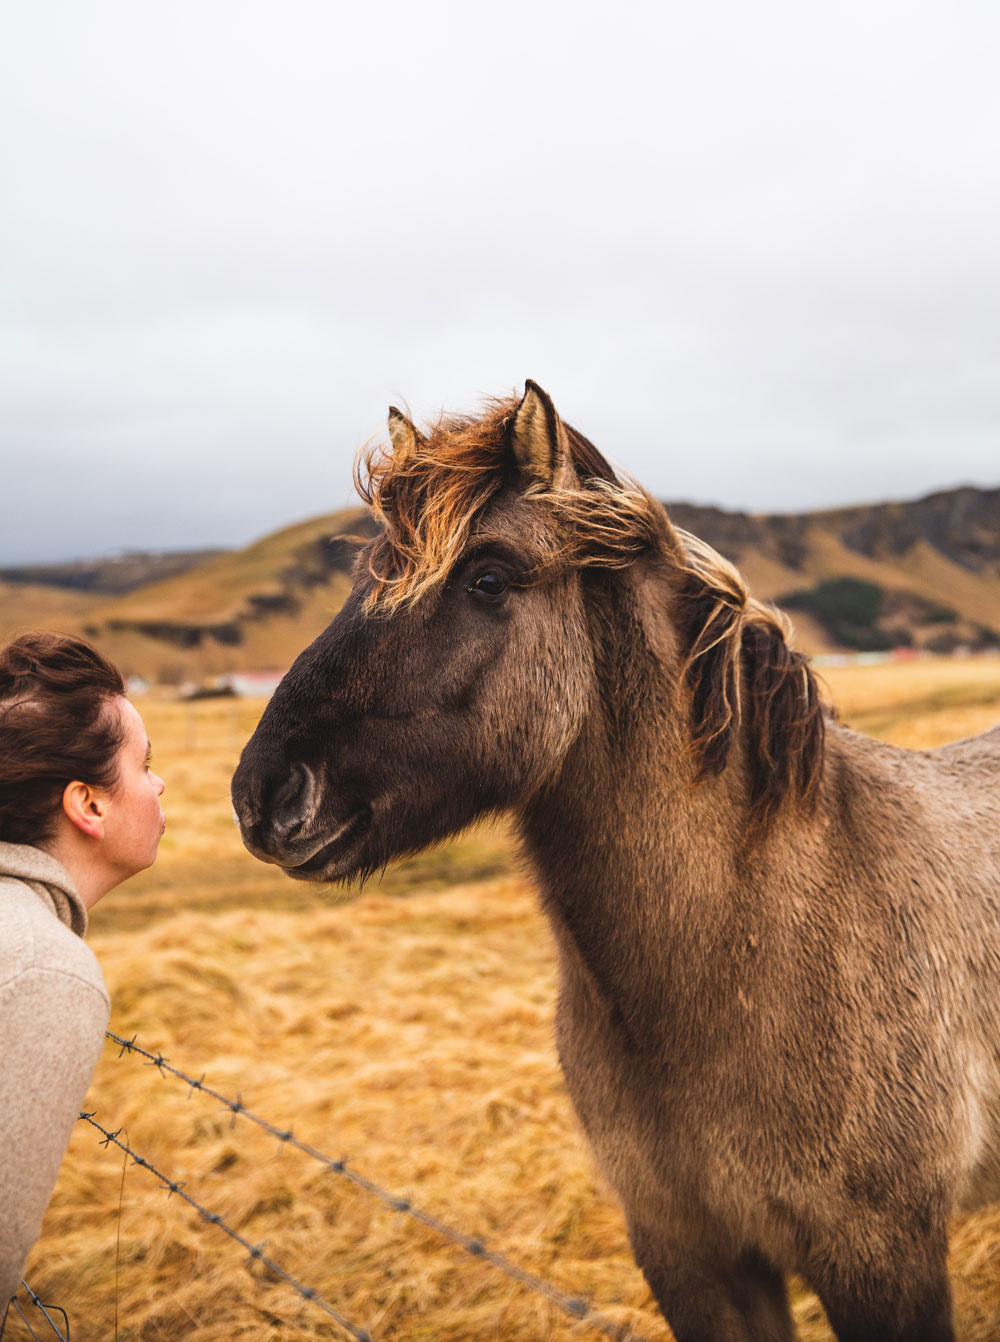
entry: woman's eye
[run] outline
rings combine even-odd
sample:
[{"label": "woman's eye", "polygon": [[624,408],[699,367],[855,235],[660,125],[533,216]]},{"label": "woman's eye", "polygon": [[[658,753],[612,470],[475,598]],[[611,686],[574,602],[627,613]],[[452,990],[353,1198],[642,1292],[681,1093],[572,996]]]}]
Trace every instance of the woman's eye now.
[{"label": "woman's eye", "polygon": [[501,595],[507,587],[507,582],[500,574],[493,571],[489,571],[480,575],[472,584],[468,590],[477,594],[489,597],[495,597]]}]

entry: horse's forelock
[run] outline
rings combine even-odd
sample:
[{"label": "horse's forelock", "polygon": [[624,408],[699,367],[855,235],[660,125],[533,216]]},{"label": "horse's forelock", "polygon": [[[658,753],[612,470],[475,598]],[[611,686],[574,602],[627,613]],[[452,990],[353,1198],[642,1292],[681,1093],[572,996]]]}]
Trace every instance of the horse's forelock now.
[{"label": "horse's forelock", "polygon": [[491,401],[485,414],[476,418],[442,417],[412,451],[402,456],[379,443],[363,451],[355,473],[357,489],[385,528],[370,550],[369,567],[375,582],[367,606],[390,610],[411,603],[445,579],[467,544],[473,524],[503,485],[509,469],[505,447],[507,426],[517,407],[517,401]]},{"label": "horse's forelock", "polygon": [[[471,532],[493,498],[513,479],[514,463],[508,448],[508,428],[520,402],[512,399],[489,402],[486,413],[476,418],[443,417],[403,455],[379,443],[364,450],[355,469],[356,488],[385,528],[369,552],[369,568],[375,583],[367,601],[368,610],[390,611],[409,604],[444,582],[470,541]],[[527,497],[550,508],[554,523],[542,563],[623,568],[636,560],[668,525],[660,505],[638,488],[622,485],[607,462],[585,437],[566,426],[577,484],[545,490],[534,486],[524,491]]]}]

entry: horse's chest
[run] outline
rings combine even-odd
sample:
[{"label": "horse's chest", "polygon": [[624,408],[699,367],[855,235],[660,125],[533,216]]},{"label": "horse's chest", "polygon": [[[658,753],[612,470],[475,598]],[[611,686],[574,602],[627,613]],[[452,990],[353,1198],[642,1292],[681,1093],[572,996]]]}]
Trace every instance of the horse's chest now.
[{"label": "horse's chest", "polygon": [[588,992],[576,992],[565,984],[557,1015],[557,1037],[560,1059],[573,1105],[604,1172],[629,1209],[640,1199],[682,1181],[679,1173],[690,1168],[695,1152],[684,1082],[679,1075],[671,1075],[630,1037],[619,1020]]},{"label": "horse's chest", "polygon": [[615,1020],[590,994],[564,990],[556,1020],[560,1057],[571,1098],[598,1162],[622,1201],[628,1220],[657,1226],[681,1240],[721,1236],[754,1244],[774,1262],[793,1266],[801,1225],[788,1204],[782,1206],[760,1162],[752,1159],[744,1144],[746,1122],[728,1105],[718,1106],[718,1088],[708,1070],[680,1061],[672,1067],[626,1040]]}]

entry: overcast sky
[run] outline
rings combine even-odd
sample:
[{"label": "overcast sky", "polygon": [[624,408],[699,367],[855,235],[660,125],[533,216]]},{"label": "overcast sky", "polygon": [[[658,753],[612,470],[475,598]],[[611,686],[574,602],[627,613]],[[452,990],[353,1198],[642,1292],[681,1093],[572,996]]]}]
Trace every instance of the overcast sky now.
[{"label": "overcast sky", "polygon": [[388,403],[405,401],[417,418],[538,380],[565,416],[659,495],[769,512],[915,495],[965,482],[1000,483],[1000,7],[992,0],[842,0],[834,6],[783,0],[621,3],[326,2],[10,0],[0,10],[0,563],[139,549],[242,544],[271,529],[351,501],[351,461],[360,443],[383,428]]}]

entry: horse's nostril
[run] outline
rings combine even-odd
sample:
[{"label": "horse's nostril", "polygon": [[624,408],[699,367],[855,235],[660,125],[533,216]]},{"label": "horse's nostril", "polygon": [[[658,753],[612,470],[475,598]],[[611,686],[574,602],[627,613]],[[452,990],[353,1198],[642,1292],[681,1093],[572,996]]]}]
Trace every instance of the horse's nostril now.
[{"label": "horse's nostril", "polygon": [[316,781],[312,772],[305,764],[297,764],[292,767],[288,776],[275,793],[270,809],[269,818],[273,831],[287,837],[302,826],[311,814]]}]

